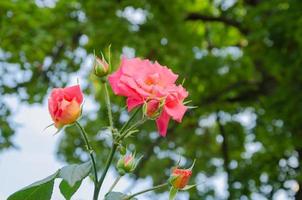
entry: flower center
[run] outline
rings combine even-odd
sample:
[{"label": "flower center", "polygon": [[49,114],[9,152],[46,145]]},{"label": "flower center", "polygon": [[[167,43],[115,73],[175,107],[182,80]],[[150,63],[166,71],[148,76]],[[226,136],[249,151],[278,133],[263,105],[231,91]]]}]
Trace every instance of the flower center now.
[{"label": "flower center", "polygon": [[144,82],[146,83],[144,84],[150,85],[154,85],[158,83],[159,81],[159,77],[160,77],[158,73],[154,73],[154,74],[147,76]]}]

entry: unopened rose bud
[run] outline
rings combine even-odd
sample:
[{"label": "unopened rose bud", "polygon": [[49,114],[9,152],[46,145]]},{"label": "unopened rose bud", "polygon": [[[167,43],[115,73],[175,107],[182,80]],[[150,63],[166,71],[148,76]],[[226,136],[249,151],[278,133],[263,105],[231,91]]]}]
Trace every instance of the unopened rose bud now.
[{"label": "unopened rose bud", "polygon": [[161,103],[160,101],[156,100],[151,100],[147,102],[145,102],[143,109],[143,111],[145,115],[146,116],[151,119],[155,119],[159,117],[161,113],[162,108]]},{"label": "unopened rose bud", "polygon": [[192,171],[189,169],[184,169],[174,168],[173,170],[170,178],[169,181],[172,186],[177,189],[182,189],[187,185],[192,174]]},{"label": "unopened rose bud", "polygon": [[109,65],[103,56],[101,57],[103,58],[100,58],[96,56],[95,55],[94,66],[94,74],[99,77],[101,78],[107,76],[110,72],[110,67]]},{"label": "unopened rose bud", "polygon": [[137,159],[136,160],[135,155],[131,154],[128,154],[121,157],[118,162],[117,165],[118,172],[122,175],[133,172],[137,166],[141,158],[141,157]]}]

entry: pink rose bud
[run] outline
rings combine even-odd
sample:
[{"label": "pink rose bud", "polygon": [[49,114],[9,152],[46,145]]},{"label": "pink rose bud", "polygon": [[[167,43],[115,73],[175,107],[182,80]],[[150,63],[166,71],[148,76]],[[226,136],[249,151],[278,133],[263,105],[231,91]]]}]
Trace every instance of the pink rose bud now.
[{"label": "pink rose bud", "polygon": [[81,90],[79,85],[63,88],[54,88],[51,92],[51,94],[48,100],[48,106],[49,112],[56,128],[61,128],[66,125],[72,124],[78,119],[81,114],[81,105],[83,101],[83,94]]},{"label": "pink rose bud", "polygon": [[184,169],[174,168],[173,170],[170,178],[169,181],[172,186],[177,189],[182,189],[187,185],[192,174],[192,173],[191,169]]},{"label": "pink rose bud", "polygon": [[107,76],[109,73],[109,65],[103,56],[101,57],[103,58],[100,58],[96,56],[94,62],[94,74],[99,77],[101,78]]},{"label": "pink rose bud", "polygon": [[133,172],[138,164],[141,158],[136,159],[135,156],[135,154],[127,154],[129,155],[125,155],[120,158],[117,164],[117,168],[120,175],[124,175],[124,174]]},{"label": "pink rose bud", "polygon": [[151,119],[155,119],[159,117],[160,113],[161,113],[162,107],[160,102],[155,100],[151,100],[147,102],[145,102],[143,109],[143,111],[146,116]]}]

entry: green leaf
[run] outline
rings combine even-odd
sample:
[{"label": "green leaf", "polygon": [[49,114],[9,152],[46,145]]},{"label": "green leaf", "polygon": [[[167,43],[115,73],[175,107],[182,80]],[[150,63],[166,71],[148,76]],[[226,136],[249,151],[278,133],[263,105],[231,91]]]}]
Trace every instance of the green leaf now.
[{"label": "green leaf", "polygon": [[36,182],[20,190],[9,196],[7,200],[38,200],[36,199],[43,200],[50,200],[51,198],[55,178],[58,176],[59,171],[57,171],[57,172],[50,176],[49,176],[46,178]]},{"label": "green leaf", "polygon": [[[127,195],[124,194],[119,192],[109,192],[111,193],[107,193],[105,197],[105,200],[123,200],[127,198]],[[138,200],[135,198],[131,198],[131,200]]]},{"label": "green leaf", "polygon": [[176,188],[172,187],[171,187],[169,195],[169,200],[174,200],[177,194],[178,190]]},{"label": "green leaf", "polygon": [[60,171],[59,177],[64,179],[69,185],[70,187],[74,187],[77,182],[80,181],[88,175],[91,170],[91,162],[85,162],[87,163],[79,164],[74,164],[63,167]]},{"label": "green leaf", "polygon": [[63,179],[59,186],[61,194],[65,197],[66,200],[70,200],[73,195],[78,189],[80,186],[82,182],[82,180],[79,181],[75,183],[76,184],[72,187],[64,180]]},{"label": "green leaf", "polygon": [[66,166],[62,168],[52,175],[42,180],[36,182],[16,192],[7,198],[10,200],[49,200],[51,197],[53,189],[54,181],[57,178],[62,178],[63,180],[60,185],[61,192],[66,199],[70,199],[70,198],[77,190],[81,184],[82,179],[83,179],[88,175],[91,170],[91,162],[87,162],[82,164],[74,164]]}]

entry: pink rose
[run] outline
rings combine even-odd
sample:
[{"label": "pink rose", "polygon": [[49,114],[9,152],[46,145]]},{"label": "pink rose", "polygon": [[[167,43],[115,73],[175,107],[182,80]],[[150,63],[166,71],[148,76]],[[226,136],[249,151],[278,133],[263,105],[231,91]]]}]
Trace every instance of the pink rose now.
[{"label": "pink rose", "polygon": [[116,72],[109,76],[109,82],[115,94],[127,97],[127,106],[129,111],[136,107],[146,103],[147,105],[147,116],[151,116],[160,109],[160,114],[156,121],[159,132],[162,136],[165,136],[167,131],[169,121],[171,117],[178,122],[181,122],[183,116],[187,109],[187,107],[183,105],[183,100],[188,96],[188,92],[180,85],[176,86],[175,82],[179,76],[175,74],[165,66],[161,66],[158,62],[153,63],[148,60],[142,60],[138,58],[128,59],[126,58],[122,58],[121,66]]},{"label": "pink rose", "polygon": [[66,125],[74,123],[77,120],[81,113],[81,105],[83,101],[83,93],[82,93],[79,85],[75,85],[77,86],[73,86],[64,88],[54,88],[52,91],[48,101],[48,106],[51,117],[54,122],[56,128],[60,128]]}]

